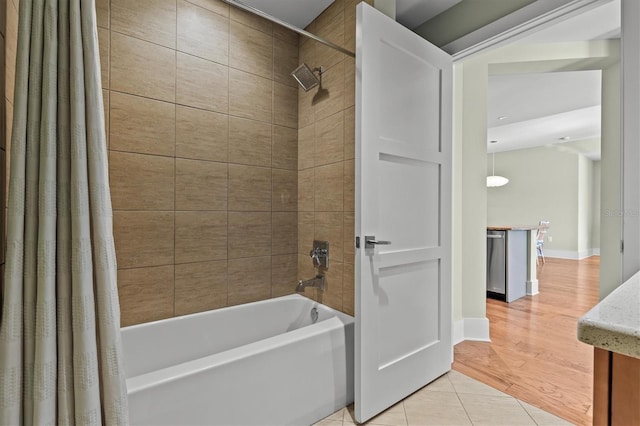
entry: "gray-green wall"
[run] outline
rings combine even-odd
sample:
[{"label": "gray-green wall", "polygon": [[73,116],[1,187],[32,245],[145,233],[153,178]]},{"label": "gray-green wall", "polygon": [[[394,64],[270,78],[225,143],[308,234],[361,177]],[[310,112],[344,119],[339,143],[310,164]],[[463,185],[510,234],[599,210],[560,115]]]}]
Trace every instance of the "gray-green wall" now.
[{"label": "gray-green wall", "polygon": [[[510,180],[506,186],[487,189],[487,222],[489,226],[537,224],[541,220],[549,220],[551,224],[548,234],[552,241],[545,241],[546,255],[567,258],[583,258],[597,252],[591,237],[594,232],[599,234],[599,225],[594,229],[593,214],[596,189],[593,182],[594,170],[593,162],[577,152],[558,146],[547,146],[535,148],[496,153],[496,174],[507,176]],[[487,169],[491,174],[491,165]],[[488,162],[492,161],[489,155]]]}]

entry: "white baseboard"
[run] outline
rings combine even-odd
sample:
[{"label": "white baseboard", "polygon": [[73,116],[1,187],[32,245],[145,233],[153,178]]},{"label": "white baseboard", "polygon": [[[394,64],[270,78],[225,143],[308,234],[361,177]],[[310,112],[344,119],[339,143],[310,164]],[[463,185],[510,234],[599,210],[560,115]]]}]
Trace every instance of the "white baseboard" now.
[{"label": "white baseboard", "polygon": [[581,260],[595,255],[599,255],[601,249],[597,248],[587,249],[589,250],[578,251],[560,250],[544,249],[544,253],[545,257],[575,260]]},{"label": "white baseboard", "polygon": [[531,281],[526,281],[526,295],[531,295],[529,296],[537,295],[539,292],[539,284],[537,279],[535,279]]},{"label": "white baseboard", "polygon": [[486,318],[463,318],[453,323],[453,329],[452,340],[454,345],[465,340],[490,342],[489,329],[489,320]]}]

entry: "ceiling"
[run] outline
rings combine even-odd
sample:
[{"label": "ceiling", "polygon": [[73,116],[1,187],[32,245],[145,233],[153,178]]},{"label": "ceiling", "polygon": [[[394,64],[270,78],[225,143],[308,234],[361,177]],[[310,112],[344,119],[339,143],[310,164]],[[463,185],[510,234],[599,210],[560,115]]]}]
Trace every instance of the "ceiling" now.
[{"label": "ceiling", "polygon": [[[488,128],[488,140],[499,140],[497,144],[487,144],[488,153],[552,144],[567,143],[562,137],[570,137],[570,141],[598,138],[600,133],[599,107],[600,103],[600,71],[583,71],[540,74],[525,74],[492,76],[489,83]],[[620,37],[620,0],[614,0],[608,3],[522,38],[515,43],[521,44],[566,42],[613,38]],[[248,4],[303,29],[335,0],[240,0]],[[396,0],[397,21],[412,29],[463,0]],[[591,158],[599,158],[599,153],[587,152]],[[508,118],[497,120],[503,116]]]},{"label": "ceiling", "polygon": [[[492,76],[489,80],[488,107],[488,140],[487,149],[489,153],[541,146],[571,143],[582,148],[576,150],[594,160],[600,159],[600,150],[594,150],[592,144],[582,145],[573,143],[582,140],[599,139],[601,127],[600,118],[601,70]],[[549,43],[594,40],[620,37],[620,0],[616,0],[537,32],[516,42],[520,44]]]}]

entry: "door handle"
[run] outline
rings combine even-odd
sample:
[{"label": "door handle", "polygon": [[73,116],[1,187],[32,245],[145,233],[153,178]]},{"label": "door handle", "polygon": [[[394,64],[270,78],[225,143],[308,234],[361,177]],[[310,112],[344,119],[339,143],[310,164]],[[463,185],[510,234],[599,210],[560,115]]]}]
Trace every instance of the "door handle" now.
[{"label": "door handle", "polygon": [[365,248],[374,248],[376,244],[377,245],[390,245],[392,241],[386,241],[378,240],[377,241],[375,236],[365,236]]}]

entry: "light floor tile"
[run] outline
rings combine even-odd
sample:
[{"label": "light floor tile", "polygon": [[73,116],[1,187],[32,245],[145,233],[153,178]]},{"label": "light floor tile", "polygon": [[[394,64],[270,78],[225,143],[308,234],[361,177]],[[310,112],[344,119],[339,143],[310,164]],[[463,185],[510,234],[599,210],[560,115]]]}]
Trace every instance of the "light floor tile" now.
[{"label": "light floor tile", "polygon": [[[548,425],[552,426],[571,424],[553,415],[487,386],[458,372],[451,371],[439,378],[364,424],[370,426],[393,426],[402,425],[413,426],[442,425]],[[325,426],[356,426],[353,403],[315,424]]]},{"label": "light floor tile", "polygon": [[432,391],[428,392],[419,392],[411,396],[404,401],[404,405],[409,426],[410,425],[471,425],[470,420],[457,394],[453,392],[447,392]]},{"label": "light floor tile", "polygon": [[566,425],[570,425],[572,424],[554,415],[543,410],[526,403],[522,401],[519,401],[522,406],[539,426]]},{"label": "light floor tile", "polygon": [[512,426],[521,425],[534,425],[536,424],[527,412],[516,399],[507,395],[501,396],[470,394],[459,394],[458,395],[467,413],[473,424],[478,426],[483,425],[508,425]]},{"label": "light floor tile", "polygon": [[456,391],[453,386],[449,377],[449,374],[445,374],[439,378],[429,384],[420,390],[416,392],[416,394],[424,392],[435,392],[433,391],[442,392],[451,392],[455,393]]},{"label": "light floor tile", "polygon": [[[407,419],[405,413],[403,402],[399,402],[385,411],[366,422],[367,425],[386,426],[407,426]],[[344,425],[359,424],[355,422],[355,417],[353,411],[353,405],[349,405],[349,412],[345,414]]]},{"label": "light floor tile", "polygon": [[452,370],[447,375],[457,393],[485,395],[504,396],[505,394],[485,384],[470,378],[456,371]]}]

